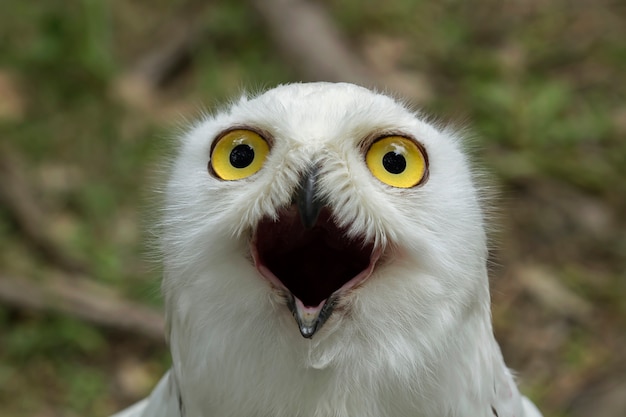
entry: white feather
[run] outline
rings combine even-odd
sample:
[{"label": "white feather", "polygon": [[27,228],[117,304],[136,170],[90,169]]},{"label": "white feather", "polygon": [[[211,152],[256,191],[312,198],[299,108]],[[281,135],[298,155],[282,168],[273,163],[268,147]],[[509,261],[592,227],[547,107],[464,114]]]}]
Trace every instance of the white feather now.
[{"label": "white feather", "polygon": [[[243,97],[226,111],[205,118],[182,138],[181,148],[171,174],[163,220],[164,290],[174,374],[187,417],[355,417],[462,416],[535,417],[541,414],[519,394],[492,333],[486,260],[487,254],[484,218],[477,186],[457,137],[430,124],[391,98],[350,84],[315,83],[284,85],[252,98]],[[319,186],[336,218],[354,236],[367,236],[385,248],[389,261],[378,266],[368,281],[345,297],[346,314],[333,314],[313,339],[302,339],[289,310],[256,270],[249,256],[249,235],[263,216],[276,216],[277,209],[288,204],[302,173],[312,162],[321,165]],[[419,140],[429,157],[429,178],[423,185],[409,189],[392,188],[375,179],[365,164],[361,148],[364,140],[384,134],[401,134]],[[243,126],[270,133],[274,141],[264,168],[251,177],[241,181],[219,181],[206,172],[213,139],[226,129]],[[117,417],[156,417],[166,414],[150,410],[178,407],[178,397],[161,383],[143,411],[122,414]]]}]

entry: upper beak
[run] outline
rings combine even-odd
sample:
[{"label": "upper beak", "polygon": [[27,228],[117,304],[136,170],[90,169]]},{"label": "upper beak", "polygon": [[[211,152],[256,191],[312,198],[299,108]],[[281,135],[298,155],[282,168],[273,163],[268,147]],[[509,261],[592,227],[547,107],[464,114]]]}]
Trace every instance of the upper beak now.
[{"label": "upper beak", "polygon": [[[293,200],[296,205],[303,225],[305,229],[310,229],[314,227],[317,221],[324,203],[317,193],[317,183],[319,171],[319,166],[314,165],[302,175],[298,189],[294,195]],[[297,323],[302,336],[306,338],[311,338],[326,320],[332,311],[334,304],[324,300],[319,306],[313,307],[307,307],[298,299],[292,295],[289,304],[291,310]]]},{"label": "upper beak", "polygon": [[303,224],[306,230],[312,228],[316,223],[323,205],[324,205],[322,200],[317,194],[317,182],[319,171],[319,166],[314,165],[302,175],[299,188],[295,194],[294,199]]}]

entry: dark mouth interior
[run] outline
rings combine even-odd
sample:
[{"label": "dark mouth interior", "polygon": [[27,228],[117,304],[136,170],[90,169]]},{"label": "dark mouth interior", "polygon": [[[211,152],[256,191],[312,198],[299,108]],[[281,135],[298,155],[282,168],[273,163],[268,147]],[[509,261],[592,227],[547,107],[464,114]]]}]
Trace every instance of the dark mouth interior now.
[{"label": "dark mouth interior", "polygon": [[315,307],[350,280],[369,267],[373,244],[365,243],[361,240],[351,240],[346,237],[345,231],[336,226],[332,219],[329,209],[323,208],[315,225],[309,229],[304,228],[296,208],[292,206],[280,213],[278,221],[264,219],[259,223],[256,233],[256,245],[259,261],[273,273],[291,293],[301,300],[305,306]]}]

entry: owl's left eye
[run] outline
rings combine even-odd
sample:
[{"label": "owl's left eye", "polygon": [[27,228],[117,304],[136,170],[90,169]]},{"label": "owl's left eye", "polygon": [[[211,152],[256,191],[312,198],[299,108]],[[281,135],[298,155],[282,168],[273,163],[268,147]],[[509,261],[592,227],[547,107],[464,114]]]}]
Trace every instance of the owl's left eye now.
[{"label": "owl's left eye", "polygon": [[269,152],[269,146],[266,140],[257,133],[249,130],[240,129],[231,131],[219,138],[212,151],[210,162],[210,170],[219,178],[225,180],[237,180],[246,178],[254,174],[260,170],[264,163]]},{"label": "owl's left eye", "polygon": [[384,183],[397,188],[411,188],[423,182],[427,175],[427,160],[424,152],[420,146],[414,141],[405,137],[399,136],[386,136],[377,140],[371,145],[366,154],[366,164],[374,176]]}]

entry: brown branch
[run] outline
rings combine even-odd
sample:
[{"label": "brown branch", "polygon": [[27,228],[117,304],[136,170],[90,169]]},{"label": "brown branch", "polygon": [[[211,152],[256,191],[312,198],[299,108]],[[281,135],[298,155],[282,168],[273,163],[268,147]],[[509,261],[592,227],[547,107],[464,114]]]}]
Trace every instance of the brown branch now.
[{"label": "brown branch", "polygon": [[25,176],[22,162],[14,152],[7,146],[0,146],[0,201],[15,221],[29,243],[36,247],[41,254],[52,263],[71,273],[84,273],[88,269],[83,263],[60,249],[58,244],[52,236],[48,227],[46,214],[34,194],[32,186]]},{"label": "brown branch", "polygon": [[145,336],[158,341],[164,341],[164,321],[160,313],[144,306],[122,299],[103,287],[83,278],[74,278],[70,279],[58,276],[51,276],[40,282],[22,278],[18,279],[0,275],[0,302],[7,304],[19,309],[62,313],[108,328],[121,330]]},{"label": "brown branch", "polygon": [[252,5],[261,16],[267,25],[277,45],[286,57],[304,77],[310,80],[339,81],[347,81],[372,87],[376,77],[360,58],[352,52],[348,43],[341,32],[337,29],[323,7],[314,2],[297,0],[251,0]]},{"label": "brown branch", "polygon": [[160,43],[140,57],[136,64],[116,79],[113,85],[113,94],[127,104],[140,108],[148,108],[154,105],[156,100],[155,96],[158,90],[184,68],[191,58],[192,47],[197,39],[197,35],[184,27],[179,27],[165,44]]},{"label": "brown branch", "polygon": [[423,78],[416,74],[399,71],[393,68],[388,71],[382,71],[370,65],[358,55],[343,34],[336,26],[331,17],[322,6],[313,1],[297,0],[251,0],[251,4],[265,22],[277,46],[284,56],[305,79],[315,81],[349,82],[396,93],[406,98],[419,102],[426,100],[430,94],[428,87]]},{"label": "brown branch", "polygon": [[555,277],[547,269],[537,265],[520,265],[512,269],[512,270],[521,286],[544,307],[561,316],[576,320],[583,323],[589,323],[594,309],[592,304],[569,289]]},{"label": "brown branch", "polygon": [[203,28],[196,16],[201,16],[200,10],[194,15],[188,15],[173,19],[161,28],[155,36],[154,44],[140,55],[130,67],[114,80],[112,87],[112,94],[124,103],[136,108],[145,110],[160,106],[158,95],[159,90],[171,81],[189,65],[194,51],[204,36]]}]

